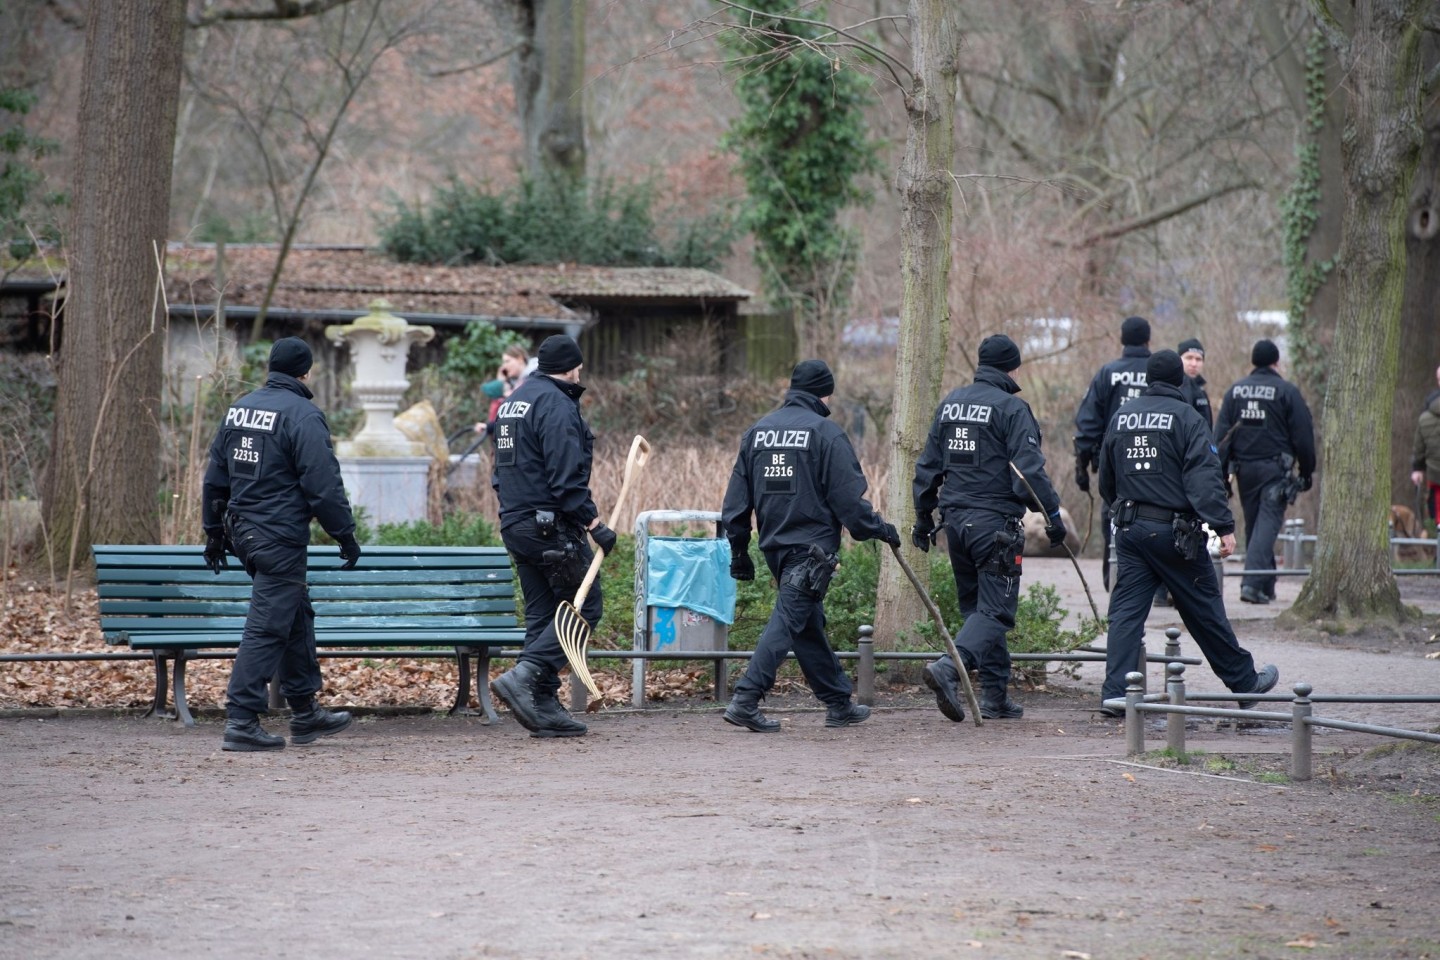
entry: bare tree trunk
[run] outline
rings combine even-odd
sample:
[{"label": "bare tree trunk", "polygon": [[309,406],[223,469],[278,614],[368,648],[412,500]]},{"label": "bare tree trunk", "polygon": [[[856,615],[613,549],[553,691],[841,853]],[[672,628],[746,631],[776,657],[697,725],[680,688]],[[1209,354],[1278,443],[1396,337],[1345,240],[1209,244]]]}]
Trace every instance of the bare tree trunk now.
[{"label": "bare tree trunk", "polygon": [[[1440,364],[1440,321],[1435,308],[1440,296],[1440,112],[1431,101],[1425,120],[1425,143],[1412,190],[1406,240],[1407,273],[1401,323],[1399,367],[1394,398],[1394,418],[1391,431],[1391,490],[1393,503],[1414,506],[1416,489],[1410,482],[1411,452],[1416,425],[1425,397],[1436,388],[1435,371]],[[1435,60],[1433,46],[1425,66],[1431,67]]]},{"label": "bare tree trunk", "polygon": [[1339,313],[1324,410],[1324,464],[1328,475],[1322,493],[1316,561],[1291,613],[1300,619],[1371,618],[1399,621],[1407,618],[1390,565],[1386,523],[1390,480],[1375,464],[1389,462],[1389,430],[1353,428],[1357,424],[1390,424],[1398,363],[1400,323],[1406,280],[1406,223],[1412,183],[1420,153],[1420,45],[1419,0],[1378,0],[1355,7],[1353,28],[1348,39],[1330,17],[1323,0],[1311,0],[1320,24],[1339,53],[1349,93],[1342,144],[1346,203],[1338,268]]},{"label": "bare tree trunk", "polygon": [[585,176],[586,158],[583,97],[585,63],[586,0],[513,0],[518,46],[512,75],[525,145],[527,170],[534,179],[544,181],[563,179],[578,182]]},{"label": "bare tree trunk", "polygon": [[[954,118],[961,37],[955,5],[948,0],[910,0],[909,19],[913,50],[913,80],[905,102],[909,123],[906,149],[900,172],[902,184],[901,263],[903,286],[891,431],[892,455],[887,488],[887,517],[902,530],[909,530],[915,519],[911,489],[915,466],[940,395],[950,320],[948,297],[953,201]],[[916,624],[925,621],[925,610],[892,555],[883,554],[877,597],[877,637],[882,648],[894,648],[899,637],[914,635]],[[923,557],[906,538],[901,547],[910,566],[928,570]]]},{"label": "bare tree trunk", "polygon": [[162,255],[166,241],[185,7],[184,0],[114,0],[89,7],[72,199],[73,219],[68,238],[69,288],[64,310],[63,342],[55,356],[59,390],[45,506],[54,545],[66,551],[71,543],[153,541],[158,535],[159,398],[164,320],[157,309],[156,243]]}]

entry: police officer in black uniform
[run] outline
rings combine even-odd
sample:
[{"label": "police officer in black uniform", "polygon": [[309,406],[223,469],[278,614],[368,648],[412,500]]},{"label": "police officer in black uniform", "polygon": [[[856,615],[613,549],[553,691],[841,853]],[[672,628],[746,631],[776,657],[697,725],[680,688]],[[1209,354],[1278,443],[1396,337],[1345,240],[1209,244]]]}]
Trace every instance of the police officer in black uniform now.
[{"label": "police officer in black uniform", "polygon": [[[1274,570],[1274,542],[1283,527],[1285,511],[1297,493],[1310,489],[1316,460],[1311,412],[1299,390],[1276,371],[1280,351],[1272,341],[1263,338],[1251,349],[1252,373],[1235,383],[1225,395],[1214,431],[1220,462],[1227,476],[1232,472],[1238,484],[1246,532],[1245,569],[1250,570]],[[1275,576],[1251,575],[1241,578],[1241,601],[1266,605],[1275,598]]]},{"label": "police officer in black uniform", "polygon": [[821,360],[805,360],[795,367],[781,407],[752,425],[744,434],[722,507],[722,523],[731,548],[731,575],[738,580],[753,580],[756,571],[749,553],[753,513],[761,550],[778,586],[776,606],[724,716],[725,721],[761,733],[779,731],[780,723],[763,715],[758,704],[773,686],[779,666],[792,648],[809,687],[827,707],[825,727],[844,727],[865,721],[871,708],[851,702],[852,686],[827,640],[823,601],[838,559],[842,524],[859,541],[878,539],[897,547],[901,541],[895,527],[882,519],[864,497],[867,485],[855,453],[843,430],[828,419],[835,382],[829,367]]},{"label": "police officer in black uniform", "polygon": [[204,558],[215,574],[227,568],[226,547],[240,559],[254,583],[246,621],[228,685],[223,749],[229,751],[283,750],[285,739],[266,732],[257,718],[268,711],[267,682],[279,672],[280,689],[292,711],[291,742],[302,745],[343,730],[352,722],[349,712],[332,712],[317,706],[314,696],[322,686],[311,607],[306,582],[307,554],[312,516],[338,542],[342,569],[353,569],[361,552],[354,535],[355,526],[326,421],[306,384],[312,364],[311,350],[303,340],[288,336],[273,343],[266,384],[231,405],[210,449],[203,485],[202,523],[207,539]]},{"label": "police officer in black uniform", "polygon": [[[492,483],[499,499],[502,539],[514,562],[525,600],[526,637],[515,667],[490,683],[491,691],[510,707],[518,722],[538,738],[571,737],[585,735],[587,726],[573,718],[558,701],[559,671],[567,663],[553,623],[560,602],[574,597],[593,556],[586,534],[607,554],[613,552],[617,535],[601,521],[589,487],[595,438],[580,412],[582,353],[574,338],[556,334],[546,339],[539,348],[537,374],[530,377],[499,406],[493,430],[496,456]],[[598,581],[589,591],[580,612],[593,629],[602,616],[602,595]]]},{"label": "police officer in black uniform", "polygon": [[[1145,366],[1150,353],[1151,330],[1148,321],[1133,315],[1121,322],[1122,357],[1104,364],[1093,379],[1076,413],[1074,446],[1076,463],[1075,476],[1077,487],[1083,492],[1090,492],[1090,473],[1098,469],[1097,457],[1107,425],[1122,405],[1139,396],[1146,386]],[[1112,572],[1110,568],[1111,536],[1109,508],[1102,498],[1101,525],[1105,549],[1102,559],[1102,580],[1107,590],[1111,588]]]},{"label": "police officer in black uniform", "polygon": [[1181,388],[1182,394],[1195,409],[1204,416],[1208,427],[1213,425],[1214,413],[1205,387],[1207,382],[1203,375],[1205,352],[1202,343],[1195,337],[1180,342],[1177,351],[1184,367],[1185,379]]},{"label": "police officer in black uniform", "polygon": [[[1239,646],[1225,613],[1217,579],[1201,525],[1203,520],[1221,539],[1221,557],[1234,552],[1234,520],[1227,503],[1219,464],[1206,423],[1182,395],[1183,365],[1177,353],[1163,349],[1147,360],[1148,387],[1142,396],[1125,405],[1112,420],[1100,453],[1100,495],[1111,503],[1116,526],[1117,563],[1116,584],[1110,596],[1106,671],[1101,700],[1124,697],[1126,674],[1136,669],[1143,630],[1157,582],[1169,588],[1179,614],[1217,676],[1233,692],[1267,693],[1279,680],[1278,668],[1268,664],[1257,674],[1252,655]],[[1124,711],[1102,707],[1105,716],[1120,716]]]},{"label": "police officer in black uniform", "polygon": [[[1182,361],[1185,377],[1181,387],[1182,396],[1205,418],[1208,427],[1213,425],[1213,412],[1205,386],[1207,382],[1203,376],[1204,358],[1204,347],[1198,339],[1192,338],[1183,341],[1177,346],[1177,351]],[[1154,599],[1156,605],[1170,605],[1168,592],[1162,583],[1157,589]]]},{"label": "police officer in black uniform", "polygon": [[[964,624],[954,642],[966,669],[979,669],[982,692],[979,709],[985,719],[1021,717],[1024,709],[1007,696],[1011,662],[1005,636],[1015,625],[1024,542],[1023,515],[1034,502],[1029,490],[1011,467],[1019,470],[1041,499],[1048,521],[1045,530],[1052,547],[1064,542],[1066,530],[1060,518],[1059,499],[1046,475],[1039,428],[1028,404],[1015,395],[1021,390],[1010,374],[1021,365],[1019,347],[1005,335],[993,335],[981,342],[974,384],[951,391],[938,406],[925,447],[918,460],[912,486],[917,519],[911,541],[926,553],[937,537],[933,511],[939,506]],[[957,667],[947,654],[925,668],[924,681],[935,693],[940,711],[953,722],[964,720]]]}]

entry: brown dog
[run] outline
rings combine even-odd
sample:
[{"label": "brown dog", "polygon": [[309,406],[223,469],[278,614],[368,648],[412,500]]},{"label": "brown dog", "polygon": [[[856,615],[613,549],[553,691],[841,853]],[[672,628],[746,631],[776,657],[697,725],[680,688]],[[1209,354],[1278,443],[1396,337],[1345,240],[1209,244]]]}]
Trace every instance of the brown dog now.
[{"label": "brown dog", "polygon": [[[1389,523],[1392,537],[1406,539],[1428,539],[1428,535],[1422,523],[1420,523],[1412,509],[1401,505],[1391,505]],[[1396,549],[1400,559],[1408,561],[1423,559],[1429,556],[1429,548],[1413,545],[1399,545]]]}]

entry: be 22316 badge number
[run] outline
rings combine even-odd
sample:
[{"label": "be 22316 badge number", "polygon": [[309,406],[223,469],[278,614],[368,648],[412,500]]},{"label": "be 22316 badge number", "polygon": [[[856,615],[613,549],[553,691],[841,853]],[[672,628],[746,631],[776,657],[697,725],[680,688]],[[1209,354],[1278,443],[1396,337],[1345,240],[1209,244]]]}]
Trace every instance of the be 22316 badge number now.
[{"label": "be 22316 badge number", "polygon": [[758,466],[763,492],[767,494],[794,494],[796,490],[795,478],[798,465],[795,452],[788,450],[770,450],[760,453]]}]

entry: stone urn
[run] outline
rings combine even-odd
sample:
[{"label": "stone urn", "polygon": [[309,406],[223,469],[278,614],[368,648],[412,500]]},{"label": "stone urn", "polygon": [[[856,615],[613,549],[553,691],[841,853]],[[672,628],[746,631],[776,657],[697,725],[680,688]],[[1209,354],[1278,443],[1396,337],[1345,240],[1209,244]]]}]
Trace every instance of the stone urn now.
[{"label": "stone urn", "polygon": [[404,523],[427,518],[429,475],[432,458],[424,446],[407,438],[394,424],[400,401],[409,384],[404,372],[411,344],[429,342],[434,336],[433,327],[413,324],[389,312],[390,304],[380,299],[369,304],[371,312],[348,325],[327,326],[326,338],[349,348],[355,373],[351,389],[364,411],[364,424],[352,439],[335,444],[342,476],[353,506],[363,508],[365,517],[370,523]]}]

